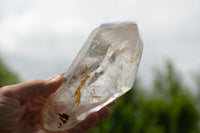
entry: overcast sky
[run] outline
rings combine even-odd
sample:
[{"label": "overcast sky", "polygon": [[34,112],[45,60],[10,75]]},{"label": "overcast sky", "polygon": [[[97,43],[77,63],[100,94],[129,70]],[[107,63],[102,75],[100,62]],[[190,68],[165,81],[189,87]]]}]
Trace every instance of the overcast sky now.
[{"label": "overcast sky", "polygon": [[174,63],[176,67],[184,77],[185,81],[192,83],[193,81],[192,77],[196,72],[200,72],[200,0],[97,0],[35,0],[31,1],[23,0],[0,0],[0,58],[4,59],[4,60],[12,70],[19,74],[22,81],[26,81],[34,79],[45,78],[54,74],[66,71],[90,33],[95,28],[101,24],[106,22],[121,21],[136,21],[140,30],[140,34],[144,44],[144,50],[139,72],[142,82],[149,82],[152,77],[152,68],[155,67],[161,68],[167,59],[171,59]]}]

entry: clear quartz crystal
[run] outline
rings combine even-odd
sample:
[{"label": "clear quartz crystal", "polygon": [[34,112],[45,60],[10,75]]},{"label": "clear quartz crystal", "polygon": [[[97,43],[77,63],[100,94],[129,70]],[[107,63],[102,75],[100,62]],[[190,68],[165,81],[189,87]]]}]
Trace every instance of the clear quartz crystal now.
[{"label": "clear quartz crystal", "polygon": [[143,45],[141,40],[139,36],[138,29],[136,24],[132,22],[120,22],[116,23],[109,23],[103,24],[92,32],[68,70],[65,74],[65,78],[64,82],[57,92],[50,96],[45,104],[42,112],[43,118],[43,124],[46,129],[54,131],[65,130],[71,128],[86,118],[90,114],[97,111],[125,93],[130,90],[134,82],[141,58],[143,49]]}]

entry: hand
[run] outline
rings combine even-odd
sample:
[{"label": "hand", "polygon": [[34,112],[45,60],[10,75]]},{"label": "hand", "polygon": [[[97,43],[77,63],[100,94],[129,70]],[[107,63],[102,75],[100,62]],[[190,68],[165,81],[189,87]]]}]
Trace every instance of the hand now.
[{"label": "hand", "polygon": [[[42,108],[46,101],[49,95],[56,91],[61,85],[64,81],[63,74],[58,74],[44,80],[35,80],[27,82],[14,85],[7,86],[0,88],[0,132],[9,133],[57,133],[59,132],[54,132],[48,131],[44,129],[41,122],[42,115]],[[58,133],[84,133],[94,126],[96,123],[101,121],[104,119],[108,118],[110,114],[110,111],[108,107],[104,107],[104,108],[97,112],[90,115],[83,121],[71,129],[66,131],[60,132]],[[113,103],[109,104],[112,105]]]}]

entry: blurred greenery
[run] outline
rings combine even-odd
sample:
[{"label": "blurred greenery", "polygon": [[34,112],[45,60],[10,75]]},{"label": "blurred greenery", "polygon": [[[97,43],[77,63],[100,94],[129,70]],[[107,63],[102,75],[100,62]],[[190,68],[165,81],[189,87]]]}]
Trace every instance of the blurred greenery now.
[{"label": "blurred greenery", "polygon": [[[130,133],[196,133],[200,132],[199,123],[199,111],[198,107],[199,105],[200,93],[197,95],[192,94],[187,87],[183,85],[183,82],[178,72],[174,68],[171,62],[168,61],[166,64],[166,71],[162,70],[155,69],[154,75],[153,86],[147,89],[141,86],[142,85],[141,80],[137,79],[135,83],[133,88],[127,93],[118,99],[117,100],[115,105],[111,109],[111,117],[108,119],[101,122],[96,126],[89,131],[89,133],[112,133],[110,132],[119,133],[125,132]],[[199,77],[197,83],[199,83],[200,79]]]},{"label": "blurred greenery", "polygon": [[4,64],[2,60],[0,58],[0,87],[7,85],[14,84],[19,82],[19,80],[18,76],[8,69],[8,67]]},{"label": "blurred greenery", "polygon": [[[171,62],[166,62],[166,69],[161,71],[162,70],[157,69],[154,71],[154,75],[153,86],[150,86],[148,89],[142,86],[142,80],[138,79],[136,80],[133,88],[127,93],[118,99],[117,100],[115,105],[111,109],[111,117],[99,123],[88,132],[91,133],[120,133],[124,132],[131,133],[200,133],[199,123],[200,121],[200,111],[199,106],[200,96],[200,92],[194,94],[190,92],[188,87],[183,84],[183,81],[177,71],[173,66]],[[17,83],[19,81],[17,75],[12,73],[0,60],[0,87],[5,85]],[[196,76],[197,85],[200,91],[200,76]]]}]

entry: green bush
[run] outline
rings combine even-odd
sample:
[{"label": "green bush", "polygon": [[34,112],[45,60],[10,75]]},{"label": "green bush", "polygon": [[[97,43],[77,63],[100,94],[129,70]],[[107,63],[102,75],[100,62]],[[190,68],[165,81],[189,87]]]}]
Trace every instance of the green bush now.
[{"label": "green bush", "polygon": [[14,84],[19,82],[18,76],[9,70],[5,64],[0,60],[0,87],[7,85]]},{"label": "green bush", "polygon": [[126,94],[121,97],[117,100],[115,105],[111,109],[111,116],[109,119],[105,120],[88,132],[91,133],[111,133],[109,132],[120,133],[124,132],[131,133],[195,133],[200,132],[198,125],[199,121],[199,113],[196,105],[195,96],[190,93],[187,87],[183,86],[182,81],[179,75],[169,61],[166,66],[166,70],[162,72],[158,70],[155,71],[155,77],[152,89],[146,89],[141,87],[140,82],[142,80],[137,80],[133,88]]},{"label": "green bush", "polygon": [[[166,66],[167,66],[165,72],[163,69],[162,71],[156,70],[154,74],[155,78],[153,83],[153,87],[148,88],[148,89],[141,87],[141,80],[137,79],[133,88],[127,93],[118,99],[117,100],[115,105],[111,109],[111,117],[99,123],[93,128],[88,133],[121,133],[125,132],[130,133],[196,133],[200,132],[199,125],[198,127],[199,119],[199,107],[200,93],[196,95],[190,93],[188,88],[184,86],[181,79],[179,75],[170,62],[168,62]],[[0,60],[0,87],[7,85],[16,83],[19,81],[17,75],[12,73]],[[199,88],[200,86],[200,78],[198,78],[197,81]]]}]

